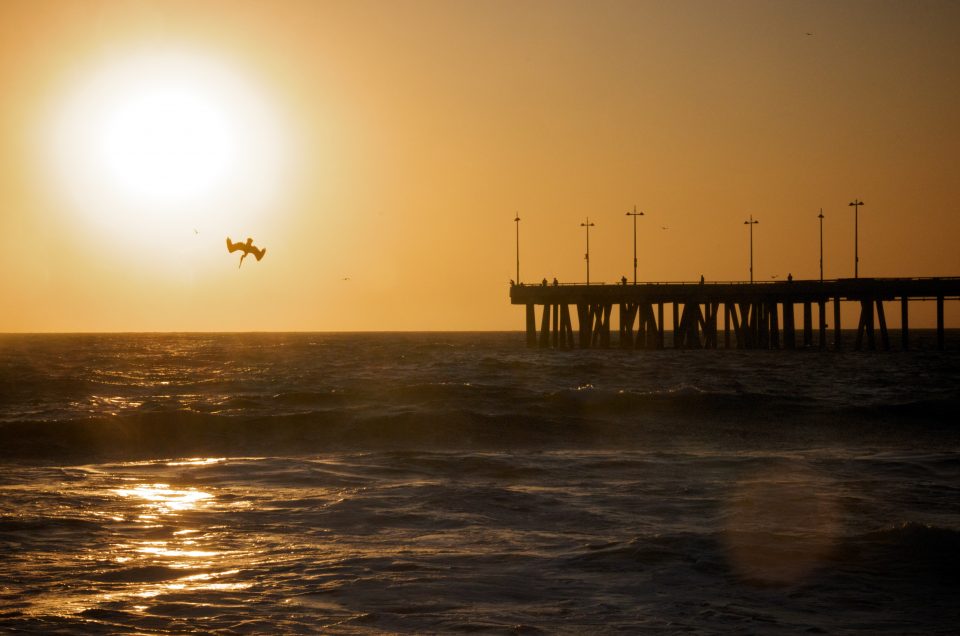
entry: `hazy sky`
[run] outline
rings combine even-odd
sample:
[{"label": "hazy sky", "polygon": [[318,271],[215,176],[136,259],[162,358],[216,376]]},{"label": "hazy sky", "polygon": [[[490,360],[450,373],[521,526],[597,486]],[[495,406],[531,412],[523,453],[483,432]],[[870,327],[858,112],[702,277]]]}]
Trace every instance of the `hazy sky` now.
[{"label": "hazy sky", "polygon": [[[591,219],[591,280],[613,281],[632,272],[631,208],[637,204],[641,280],[745,280],[748,276],[747,215],[755,216],[755,278],[818,276],[818,211],[823,208],[826,277],[853,275],[853,198],[860,198],[860,276],[960,276],[960,179],[957,174],[960,126],[960,4],[953,2],[556,2],[311,2],[5,1],[0,4],[0,257],[1,331],[303,330],[411,330],[522,329],[523,310],[508,303],[508,281],[515,276],[515,213],[520,212],[521,279],[584,280],[584,218]],[[268,248],[261,262],[226,253],[227,235]],[[960,309],[947,303],[947,324],[960,325]],[[930,324],[920,308],[913,324]]]}]

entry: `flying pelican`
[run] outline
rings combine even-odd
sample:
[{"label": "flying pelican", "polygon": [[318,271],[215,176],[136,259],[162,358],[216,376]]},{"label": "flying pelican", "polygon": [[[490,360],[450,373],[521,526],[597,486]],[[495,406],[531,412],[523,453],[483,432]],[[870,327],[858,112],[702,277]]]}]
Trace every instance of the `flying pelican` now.
[{"label": "flying pelican", "polygon": [[253,245],[253,238],[247,238],[246,243],[232,242],[228,236],[226,239],[227,248],[230,253],[240,250],[244,252],[240,260],[240,264],[238,267],[242,266],[243,259],[250,254],[254,255],[257,261],[260,261],[265,254],[266,248],[260,249]]}]

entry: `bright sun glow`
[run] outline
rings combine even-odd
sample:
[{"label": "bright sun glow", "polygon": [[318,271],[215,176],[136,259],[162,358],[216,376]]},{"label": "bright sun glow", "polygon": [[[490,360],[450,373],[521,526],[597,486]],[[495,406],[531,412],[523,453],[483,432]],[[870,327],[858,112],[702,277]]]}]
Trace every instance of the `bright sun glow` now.
[{"label": "bright sun glow", "polygon": [[119,192],[134,200],[179,202],[204,195],[223,187],[236,166],[237,154],[235,144],[240,132],[229,119],[226,107],[211,96],[187,86],[167,85],[140,87],[119,98],[100,124],[98,154],[95,158]]},{"label": "bright sun glow", "polygon": [[183,52],[155,51],[125,57],[78,76],[58,101],[48,129],[48,164],[54,168],[56,190],[82,226],[100,236],[112,236],[112,243],[141,251],[150,244],[168,250],[171,239],[186,239],[198,234],[221,243],[225,234],[248,235],[262,229],[265,214],[278,207],[289,166],[290,144],[277,112],[261,90],[229,66],[205,56]]}]

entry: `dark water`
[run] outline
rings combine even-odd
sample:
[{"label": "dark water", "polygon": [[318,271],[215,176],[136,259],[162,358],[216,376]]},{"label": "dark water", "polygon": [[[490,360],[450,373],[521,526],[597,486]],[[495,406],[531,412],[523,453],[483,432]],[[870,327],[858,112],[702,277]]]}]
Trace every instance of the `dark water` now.
[{"label": "dark water", "polygon": [[187,633],[438,633],[956,633],[960,619],[960,440],[960,352],[921,350],[908,353],[531,351],[522,348],[523,334],[252,335],[0,336],[0,632]]}]

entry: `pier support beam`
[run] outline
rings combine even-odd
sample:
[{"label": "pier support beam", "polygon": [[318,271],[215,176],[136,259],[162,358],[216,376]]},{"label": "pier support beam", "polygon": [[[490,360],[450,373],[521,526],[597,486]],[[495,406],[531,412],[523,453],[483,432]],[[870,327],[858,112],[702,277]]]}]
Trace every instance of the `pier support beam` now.
[{"label": "pier support beam", "polygon": [[908,297],[905,295],[901,297],[901,348],[905,351],[909,349],[909,327],[908,304]]},{"label": "pier support beam", "polygon": [[701,326],[704,336],[704,347],[714,349],[718,348],[718,330],[717,326],[720,303],[709,302],[704,305],[704,311],[702,319]]},{"label": "pier support beam", "polygon": [[619,347],[625,349],[631,349],[640,346],[640,341],[643,336],[643,322],[639,323],[636,339],[634,338],[633,327],[638,310],[638,305],[633,303],[619,303]]},{"label": "pier support beam", "polygon": [[882,299],[877,299],[876,304],[876,308],[880,333],[881,346],[884,351],[889,351],[890,347],[889,338],[885,317]]},{"label": "pier support beam", "polygon": [[822,299],[818,301],[819,319],[819,334],[818,347],[822,350],[826,348],[826,332],[827,328],[826,317],[826,301]]},{"label": "pier support beam", "polygon": [[782,302],[783,314],[783,349],[792,350],[796,348],[795,321],[794,303],[787,301]]},{"label": "pier support beam", "polygon": [[[674,343],[677,348],[698,349],[710,346],[711,338],[711,329],[715,330],[715,316],[710,318],[711,304],[706,305],[707,318],[701,310],[700,304],[696,302],[684,304],[678,325],[674,335]],[[704,336],[702,341],[700,335],[701,331]]]},{"label": "pier support beam", "polygon": [[[746,345],[744,341],[743,326],[742,322],[743,316],[742,310],[744,305],[731,304],[727,307],[730,312],[730,326],[733,330],[733,334],[737,341],[737,349],[743,349]],[[738,307],[740,312],[738,316]]]},{"label": "pier support beam", "polygon": [[748,349],[756,347],[757,338],[756,313],[756,305],[751,303],[741,302],[739,305],[739,320],[737,314],[737,306],[732,307],[731,316],[736,336],[738,349]]},{"label": "pier support beam", "polygon": [[945,350],[944,318],[944,296],[937,296],[936,303],[937,325],[937,343],[939,351]]},{"label": "pier support beam", "polygon": [[675,349],[681,347],[680,336],[679,337],[680,316],[679,307],[677,302],[672,302],[672,309],[673,333],[673,346]]},{"label": "pier support beam", "polygon": [[589,311],[592,331],[590,335],[589,346],[607,348],[610,344],[610,322],[612,311],[612,303],[591,305]]},{"label": "pier support beam", "polygon": [[526,304],[526,341],[527,347],[536,347],[537,343],[536,325],[535,314],[535,309],[533,304]]},{"label": "pier support beam", "polygon": [[842,350],[841,318],[841,312],[840,297],[835,295],[834,300],[834,346],[835,350]]},{"label": "pier support beam", "polygon": [[584,303],[577,303],[579,339],[578,340],[580,348],[589,348],[590,344],[590,335],[592,331],[592,319],[590,311],[590,306]]},{"label": "pier support beam", "polygon": [[603,321],[600,339],[601,344],[604,348],[608,348],[610,345],[610,324],[612,320],[612,304],[606,304],[603,308]]},{"label": "pier support beam", "polygon": [[636,317],[637,326],[636,335],[631,334],[633,338],[632,345],[634,349],[643,349],[648,348],[649,330],[649,321],[646,320],[645,309],[649,309],[648,305],[637,304],[633,306],[630,321],[631,327]]},{"label": "pier support beam", "polygon": [[571,318],[568,304],[563,304],[559,307],[561,308],[560,319],[560,348],[565,349],[574,347],[574,341]]},{"label": "pier support beam", "polygon": [[770,318],[770,330],[769,347],[773,349],[780,349],[780,328],[778,318],[778,308],[776,302],[772,302],[768,306],[767,310]]},{"label": "pier support beam", "polygon": [[730,303],[724,303],[724,340],[725,350],[730,348]]},{"label": "pier support beam", "polygon": [[553,311],[553,325],[552,344],[553,348],[558,348],[560,343],[560,305],[555,303],[552,307]]},{"label": "pier support beam", "polygon": [[861,350],[864,335],[866,334],[867,340],[867,345],[870,350],[876,350],[876,344],[874,326],[874,301],[871,299],[865,299],[860,301],[861,308],[860,319],[858,324],[857,333],[855,344],[855,350]]},{"label": "pier support beam", "polygon": [[664,315],[664,305],[662,302],[658,304],[658,325],[657,348],[662,350],[664,347],[664,334],[665,330]]},{"label": "pier support beam", "polygon": [[731,316],[737,341],[737,348],[740,349],[750,348],[752,340],[752,335],[749,328],[750,312],[751,305],[747,303],[739,303],[739,319],[737,312],[737,305],[732,309]]},{"label": "pier support beam", "polygon": [[769,349],[769,310],[764,302],[759,302],[754,304],[754,309],[756,324],[756,346],[763,349]]},{"label": "pier support beam", "polygon": [[660,335],[662,328],[662,316],[659,324],[653,310],[653,306],[647,303],[638,304],[638,331],[635,343],[636,348],[650,349],[659,348],[660,344]]},{"label": "pier support beam", "polygon": [[550,326],[551,305],[544,305],[543,309],[539,342],[539,348],[547,348],[550,343]]},{"label": "pier support beam", "polygon": [[812,303],[806,300],[803,304],[803,348],[811,348],[813,340],[812,329]]}]

